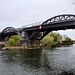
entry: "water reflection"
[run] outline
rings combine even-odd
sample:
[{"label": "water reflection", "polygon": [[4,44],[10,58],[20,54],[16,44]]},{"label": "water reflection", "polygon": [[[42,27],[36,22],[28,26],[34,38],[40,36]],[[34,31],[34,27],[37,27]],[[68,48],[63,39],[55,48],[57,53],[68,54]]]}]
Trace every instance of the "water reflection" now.
[{"label": "water reflection", "polygon": [[70,46],[72,47],[59,47],[51,49],[35,50],[6,50],[4,51],[0,50],[0,75],[75,75],[75,49],[74,51],[75,47],[75,46]]}]

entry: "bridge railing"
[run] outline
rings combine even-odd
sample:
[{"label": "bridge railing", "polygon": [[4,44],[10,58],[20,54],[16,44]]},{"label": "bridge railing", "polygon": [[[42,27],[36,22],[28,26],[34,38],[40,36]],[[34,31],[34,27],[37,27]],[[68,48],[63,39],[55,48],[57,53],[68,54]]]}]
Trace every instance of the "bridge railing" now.
[{"label": "bridge railing", "polygon": [[51,18],[43,22],[44,21],[41,22],[30,24],[22,26],[22,28],[26,28],[36,26],[38,26],[42,24],[44,25],[54,23],[58,22],[56,23],[60,22],[67,21],[75,20],[75,15],[65,14],[67,15],[59,15]]},{"label": "bridge railing", "polygon": [[36,23],[28,24],[21,27],[23,28],[28,28],[29,27],[40,26],[43,22],[44,21]]}]

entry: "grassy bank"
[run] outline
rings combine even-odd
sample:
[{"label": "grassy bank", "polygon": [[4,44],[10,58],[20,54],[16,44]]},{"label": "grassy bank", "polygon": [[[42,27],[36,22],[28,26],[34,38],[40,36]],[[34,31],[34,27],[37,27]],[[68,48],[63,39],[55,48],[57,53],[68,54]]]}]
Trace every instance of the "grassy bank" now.
[{"label": "grassy bank", "polygon": [[27,50],[34,49],[42,49],[40,47],[36,48],[31,48],[20,46],[9,46],[7,47],[3,47],[2,50],[22,50],[29,49]]}]

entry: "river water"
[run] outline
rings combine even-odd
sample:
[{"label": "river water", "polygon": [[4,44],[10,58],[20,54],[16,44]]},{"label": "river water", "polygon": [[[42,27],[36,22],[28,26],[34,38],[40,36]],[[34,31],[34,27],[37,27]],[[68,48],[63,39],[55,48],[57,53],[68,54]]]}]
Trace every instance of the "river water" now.
[{"label": "river water", "polygon": [[71,45],[73,46],[65,47],[58,47],[51,49],[33,50],[0,50],[0,75],[75,75],[75,45]]}]

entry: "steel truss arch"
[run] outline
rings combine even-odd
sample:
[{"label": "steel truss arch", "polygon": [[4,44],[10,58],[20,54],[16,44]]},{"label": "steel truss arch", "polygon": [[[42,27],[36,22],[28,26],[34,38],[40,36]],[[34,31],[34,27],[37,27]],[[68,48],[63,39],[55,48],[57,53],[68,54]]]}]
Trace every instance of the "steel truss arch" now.
[{"label": "steel truss arch", "polygon": [[16,34],[21,36],[20,32],[14,28],[12,27],[7,27],[0,33],[5,34],[12,33],[16,33]]},{"label": "steel truss arch", "polygon": [[67,14],[63,14],[65,15],[59,15],[51,18],[42,23],[41,25],[44,25],[53,23],[57,23],[67,21],[75,20],[75,15]]}]

